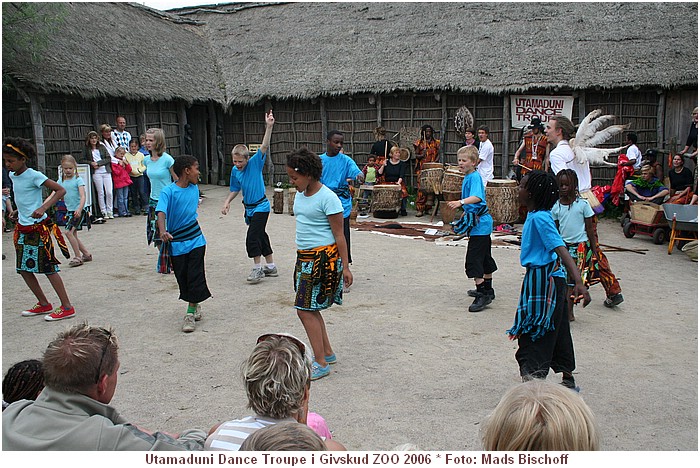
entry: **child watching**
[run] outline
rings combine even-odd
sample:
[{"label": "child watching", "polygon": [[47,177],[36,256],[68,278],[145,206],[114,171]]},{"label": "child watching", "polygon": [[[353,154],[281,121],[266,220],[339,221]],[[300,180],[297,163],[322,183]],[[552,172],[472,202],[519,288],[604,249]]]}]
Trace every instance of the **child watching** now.
[{"label": "child watching", "polygon": [[504,395],[492,413],[482,426],[482,440],[484,451],[599,451],[599,432],[596,420],[591,410],[578,394],[551,382],[537,380],[523,383],[512,388]]},{"label": "child watching", "polygon": [[125,154],[125,159],[131,167],[130,179],[132,183],[129,187],[129,194],[132,201],[132,206],[135,214],[148,215],[148,196],[146,191],[144,174],[146,170],[144,162],[145,155],[139,149],[139,143],[134,137],[129,144],[129,152]]},{"label": "child watching", "polygon": [[479,159],[479,151],[473,146],[464,146],[458,150],[457,155],[459,168],[465,175],[462,185],[462,199],[448,202],[449,207],[455,209],[460,207],[464,208],[464,215],[460,222],[461,229],[469,238],[465,262],[465,271],[468,278],[474,278],[476,289],[468,291],[469,295],[475,298],[469,308],[469,312],[478,312],[484,310],[495,298],[495,292],[493,288],[492,275],[497,269],[497,265],[491,255],[491,233],[493,229],[493,221],[486,204],[485,189],[481,178],[476,169]]},{"label": "child watching", "polygon": [[[4,140],[3,149],[3,158],[5,165],[10,172],[17,209],[10,213],[10,219],[16,222],[14,241],[17,260],[16,269],[37,299],[37,304],[31,308],[22,312],[22,316],[34,316],[46,314],[45,321],[53,321],[65,319],[75,316],[75,311],[69,299],[63,282],[59,274],[59,262],[54,253],[51,235],[55,237],[62,253],[66,258],[70,258],[70,254],[59,229],[46,214],[46,210],[65,195],[65,189],[56,182],[47,178],[44,174],[28,167],[27,163],[36,157],[36,149],[32,144],[21,138],[9,137]],[[34,274],[45,274],[61,301],[61,306],[54,311]],[[55,192],[44,201],[42,199],[42,186]]]},{"label": "child watching", "polygon": [[550,210],[558,198],[558,190],[555,176],[535,169],[521,179],[518,200],[529,210],[523,227],[520,260],[526,271],[513,327],[507,332],[511,340],[518,339],[518,349],[515,354],[523,381],[546,378],[550,367],[557,373],[563,373],[562,385],[578,391],[572,374],[575,367],[574,349],[568,320],[565,314],[567,308],[565,275],[561,268],[562,262],[575,284],[573,290],[575,303],[582,298],[584,308],[590,303],[590,296],[582,281],[578,271],[556,228]]},{"label": "child watching", "polygon": [[[263,176],[263,171],[271,139],[271,135],[275,120],[271,110],[265,115],[266,129],[261,146],[251,159],[249,156],[249,149],[244,145],[240,144],[235,146],[232,151],[233,166],[230,178],[230,192],[224,203],[221,213],[226,216],[229,211],[231,202],[241,191],[243,194],[244,218],[248,228],[246,239],[246,248],[248,257],[253,259],[254,267],[247,278],[249,283],[257,283],[266,277],[278,277],[278,272],[273,257],[273,252],[266,230],[266,226],[270,212],[270,203],[266,197]],[[265,258],[266,264],[264,268],[261,262],[261,257]]]},{"label": "child watching", "polygon": [[131,167],[125,159],[126,149],[120,146],[115,149],[115,157],[118,162],[112,164],[112,172],[113,184],[116,197],[118,217],[130,217],[132,216],[128,209],[128,201],[129,187],[132,183],[130,175],[131,171]]},{"label": "child watching", "polygon": [[[367,164],[363,167],[362,172],[365,179],[363,185],[374,186],[377,181],[378,174],[376,164],[376,156],[372,155],[368,155]],[[369,199],[369,191],[363,191],[362,196],[363,202],[367,203]],[[366,215],[368,213],[364,212],[360,214]]]},{"label": "child watching", "polygon": [[72,155],[65,155],[61,161],[62,175],[58,182],[66,191],[64,198],[67,210],[66,217],[66,236],[74,251],[74,257],[69,263],[70,267],[82,266],[84,262],[92,261],[92,256],[82,242],[78,239],[77,232],[82,230],[83,225],[87,225],[89,231],[91,226],[89,212],[85,208],[86,197],[85,188],[85,183],[78,174],[77,164]]},{"label": "child watching", "polygon": [[182,332],[189,333],[195,331],[195,322],[201,320],[201,312],[200,303],[212,296],[206,282],[204,261],[206,242],[197,220],[197,210],[199,203],[199,190],[198,185],[200,173],[198,160],[192,156],[178,156],[172,168],[179,179],[162,189],[156,209],[158,229],[160,233],[161,245],[161,256],[168,255],[181,292],[179,298],[189,304],[183,321]]}]

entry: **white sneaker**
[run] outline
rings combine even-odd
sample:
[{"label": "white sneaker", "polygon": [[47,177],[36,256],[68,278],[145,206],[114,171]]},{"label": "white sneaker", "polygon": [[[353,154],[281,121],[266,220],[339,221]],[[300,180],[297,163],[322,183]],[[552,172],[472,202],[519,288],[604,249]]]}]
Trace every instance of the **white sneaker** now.
[{"label": "white sneaker", "polygon": [[277,266],[270,268],[268,266],[264,266],[263,269],[264,276],[273,277],[277,277],[278,275],[278,271],[276,267]]},{"label": "white sneaker", "polygon": [[195,318],[193,314],[186,314],[183,320],[182,331],[182,332],[186,333],[190,333],[195,331]]},{"label": "white sneaker", "polygon": [[253,283],[257,283],[261,281],[265,276],[265,273],[264,273],[262,268],[253,268],[251,272],[247,278],[247,281]]}]

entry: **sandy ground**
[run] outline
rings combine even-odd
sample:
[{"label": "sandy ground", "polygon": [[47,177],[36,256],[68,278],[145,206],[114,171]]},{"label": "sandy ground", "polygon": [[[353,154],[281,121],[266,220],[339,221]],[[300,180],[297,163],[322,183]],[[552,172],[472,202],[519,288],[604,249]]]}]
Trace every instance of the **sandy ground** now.
[{"label": "sandy ground", "polygon": [[[175,277],[155,274],[156,250],[144,244],[144,217],[116,219],[79,235],[92,251],[96,260],[79,268],[63,268],[62,275],[77,311],[77,318],[55,323],[19,315],[35,301],[14,268],[11,234],[3,234],[2,248],[9,258],[2,262],[2,373],[14,362],[39,356],[57,332],[80,321],[115,327],[121,345],[119,386],[112,404],[128,419],[152,429],[176,431],[191,427],[208,428],[216,422],[248,415],[239,368],[261,333],[285,331],[307,339],[292,307],[295,218],[287,214],[271,214],[268,229],[281,275],[251,286],[244,281],[253,263],[245,255],[242,205],[236,203],[227,218],[218,213],[227,187],[201,186],[206,196],[200,208],[200,222],[207,239],[207,278],[214,297],[204,303],[204,318],[194,333],[186,335],[179,330],[185,307],[179,300]],[[324,314],[338,360],[330,376],[312,384],[310,408],[325,417],[337,440],[353,450],[387,450],[408,441],[426,450],[479,450],[479,425],[509,387],[519,382],[514,345],[504,333],[512,324],[523,272],[516,249],[494,248],[493,253],[499,267],[494,280],[497,298],[485,312],[469,314],[466,290],[472,286],[463,273],[464,248],[441,246],[422,240],[394,238],[356,230],[352,234],[354,283],[344,302]],[[601,242],[629,248],[649,249],[644,255],[626,252],[607,253],[621,284],[626,301],[614,311],[603,307],[604,292],[600,285],[590,290],[594,301],[587,309],[576,311],[577,319],[572,325],[578,367],[575,373],[582,395],[600,420],[604,450],[698,450],[698,309],[698,265],[676,250],[670,256],[645,235],[626,240],[618,223],[603,220],[600,227]],[[40,281],[52,302],[57,299],[44,277]],[[411,216],[398,221],[419,221]]]}]

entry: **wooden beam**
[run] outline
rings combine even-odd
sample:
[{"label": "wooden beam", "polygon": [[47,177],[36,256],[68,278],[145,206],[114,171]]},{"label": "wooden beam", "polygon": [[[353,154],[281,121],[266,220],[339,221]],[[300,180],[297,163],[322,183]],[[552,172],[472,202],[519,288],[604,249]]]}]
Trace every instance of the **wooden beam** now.
[{"label": "wooden beam", "polygon": [[321,138],[321,147],[324,148],[326,147],[326,136],[328,132],[328,122],[325,97],[321,97],[319,100],[319,106],[321,121],[322,128],[321,129],[322,133]]},{"label": "wooden beam", "polygon": [[[185,125],[187,122],[186,110],[184,101],[179,101],[177,105],[179,126],[180,140],[180,155],[185,154],[186,143],[185,134]],[[202,172],[207,173],[203,170],[206,168],[202,167]]]},{"label": "wooden beam", "polygon": [[509,154],[510,117],[510,97],[507,95],[503,95],[503,102],[502,127],[503,129],[502,138],[503,142],[502,145],[501,168],[501,179],[507,179],[509,164],[510,159]]},{"label": "wooden beam", "polygon": [[446,144],[448,115],[447,112],[447,95],[444,91],[440,95],[442,105],[441,112],[442,116],[441,121],[441,139],[442,141],[440,147],[440,159],[443,163],[447,163],[445,156],[445,148]]},{"label": "wooden beam", "polygon": [[221,180],[220,162],[223,161],[224,142],[223,127],[220,136],[217,128],[219,127],[215,106],[210,100],[207,105],[207,109],[209,124],[209,133],[208,137],[209,141],[207,147],[210,148],[212,165],[211,163],[210,178],[214,183],[218,184]]},{"label": "wooden beam", "polygon": [[579,114],[578,116],[579,122],[583,121],[583,120],[587,114],[586,107],[586,92],[582,90],[580,93],[579,98]]},{"label": "wooden beam", "polygon": [[34,144],[37,152],[37,167],[40,172],[46,174],[46,151],[44,139],[43,126],[42,110],[38,95],[34,93],[29,94],[30,100],[30,111],[32,123]]},{"label": "wooden beam", "polygon": [[375,100],[377,112],[377,127],[382,126],[382,96],[380,93],[379,95],[375,95]]},{"label": "wooden beam", "polygon": [[98,116],[99,112],[99,104],[97,99],[93,99],[91,103],[92,105],[92,110],[91,108],[92,116],[93,126],[96,132],[100,125]]},{"label": "wooden beam", "polygon": [[660,148],[664,147],[665,139],[665,131],[664,126],[665,118],[666,96],[665,92],[661,91],[659,94],[659,98],[657,108],[657,119],[656,130],[657,134],[656,143],[655,147]]},{"label": "wooden beam", "polygon": [[146,126],[145,105],[143,101],[138,101],[137,104],[136,118],[138,131],[140,133],[137,135],[137,139],[141,134],[145,134]]}]

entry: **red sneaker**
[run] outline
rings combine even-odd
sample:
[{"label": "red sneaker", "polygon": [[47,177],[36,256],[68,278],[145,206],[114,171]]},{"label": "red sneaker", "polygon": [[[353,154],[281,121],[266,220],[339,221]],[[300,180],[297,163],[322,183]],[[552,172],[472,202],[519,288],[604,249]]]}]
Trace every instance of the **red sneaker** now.
[{"label": "red sneaker", "polygon": [[53,311],[53,307],[50,303],[46,305],[41,305],[38,303],[30,309],[22,311],[21,314],[23,316],[34,316],[51,313]]},{"label": "red sneaker", "polygon": [[69,318],[74,317],[75,313],[74,306],[69,309],[65,309],[62,305],[56,309],[50,314],[44,317],[46,321],[55,321]]}]

